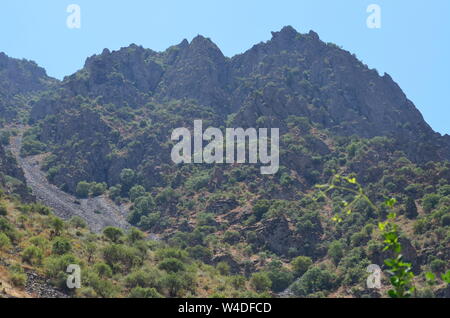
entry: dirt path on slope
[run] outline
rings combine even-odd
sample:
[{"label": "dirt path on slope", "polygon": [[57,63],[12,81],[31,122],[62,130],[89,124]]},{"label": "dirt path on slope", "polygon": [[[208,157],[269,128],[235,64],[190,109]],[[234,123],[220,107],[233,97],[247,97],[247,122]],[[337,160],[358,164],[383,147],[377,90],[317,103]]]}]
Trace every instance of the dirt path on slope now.
[{"label": "dirt path on slope", "polygon": [[39,155],[22,158],[20,155],[20,151],[22,143],[22,131],[16,136],[12,137],[9,149],[12,152],[23,171],[28,185],[38,201],[53,209],[55,215],[67,220],[74,216],[78,216],[85,220],[92,231],[97,232],[101,232],[104,227],[111,226],[126,229],[131,226],[126,220],[127,211],[126,208],[118,206],[108,198],[104,196],[86,199],[78,199],[71,195],[62,191],[57,187],[49,183],[44,173],[40,167],[40,159],[43,157]]}]

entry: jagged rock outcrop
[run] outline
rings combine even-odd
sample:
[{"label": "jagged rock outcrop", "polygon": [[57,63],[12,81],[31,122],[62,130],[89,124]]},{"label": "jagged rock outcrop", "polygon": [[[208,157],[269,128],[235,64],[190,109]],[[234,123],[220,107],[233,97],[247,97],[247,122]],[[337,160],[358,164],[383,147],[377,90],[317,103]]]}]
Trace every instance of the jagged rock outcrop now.
[{"label": "jagged rock outcrop", "polygon": [[29,202],[34,201],[34,197],[32,196],[31,192],[27,186],[25,178],[22,170],[17,164],[17,162],[13,155],[2,145],[0,145],[0,187],[10,194],[18,194],[24,202]]},{"label": "jagged rock outcrop", "polygon": [[17,118],[20,113],[28,109],[27,103],[32,95],[52,87],[57,81],[47,76],[46,71],[34,62],[25,60],[21,60],[8,57],[5,53],[0,52],[0,117],[5,120],[10,121]]},{"label": "jagged rock outcrop", "polygon": [[[174,128],[191,123],[194,119],[215,120],[216,126],[279,127],[284,134],[288,129],[287,121],[290,116],[306,117],[313,123],[337,135],[370,138],[377,136],[391,137],[394,142],[392,146],[405,153],[412,162],[423,163],[430,161],[450,159],[450,136],[441,136],[432,130],[415,107],[389,75],[380,76],[376,70],[371,70],[353,55],[333,44],[324,43],[314,31],[302,35],[291,27],[285,27],[281,31],[272,33],[272,38],[233,58],[226,58],[210,39],[198,35],[190,42],[185,40],[163,52],[157,52],[134,45],[112,52],[106,49],[101,54],[88,58],[83,69],[73,75],[66,77],[57,89],[34,102],[30,117],[32,123],[46,119],[40,141],[54,144],[58,162],[70,162],[72,170],[80,172],[69,185],[64,179],[68,171],[62,170],[56,178],[59,185],[66,184],[68,190],[73,191],[75,183],[89,176],[96,181],[104,181],[112,185],[118,181],[118,174],[124,167],[148,171],[147,185],[152,186],[162,177],[157,168],[171,158],[165,142]],[[151,137],[140,135],[131,138],[119,130],[112,135],[104,132],[114,130],[114,122],[117,118],[125,121],[148,120],[158,124],[159,133],[150,133]],[[295,158],[283,158],[289,167],[299,172],[322,169],[313,163],[313,156],[299,153]],[[316,146],[319,155],[325,155],[331,151],[319,140]],[[112,153],[113,145],[120,146],[132,145],[125,150]],[[69,149],[73,136],[78,136],[80,141],[75,148]],[[164,105],[164,110],[155,112],[155,104]],[[81,130],[87,131],[90,137],[79,136]],[[305,179],[317,181],[304,174]],[[96,144],[93,136],[100,136]],[[98,115],[91,115],[94,108]]]}]

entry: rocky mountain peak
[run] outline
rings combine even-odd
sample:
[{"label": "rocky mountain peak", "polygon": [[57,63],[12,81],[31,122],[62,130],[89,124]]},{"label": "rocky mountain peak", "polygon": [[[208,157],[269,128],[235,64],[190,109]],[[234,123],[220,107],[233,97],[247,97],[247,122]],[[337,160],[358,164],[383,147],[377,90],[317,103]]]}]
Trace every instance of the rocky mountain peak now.
[{"label": "rocky mountain peak", "polygon": [[291,26],[284,26],[280,31],[276,32],[272,32],[272,39],[275,39],[280,38],[286,40],[293,39],[299,34],[296,29]]}]

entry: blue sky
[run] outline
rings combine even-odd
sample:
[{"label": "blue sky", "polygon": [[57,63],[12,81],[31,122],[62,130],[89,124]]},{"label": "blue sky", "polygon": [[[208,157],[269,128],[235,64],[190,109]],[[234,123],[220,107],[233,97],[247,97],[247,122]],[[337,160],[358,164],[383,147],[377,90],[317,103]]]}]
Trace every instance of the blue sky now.
[{"label": "blue sky", "polygon": [[[0,50],[12,57],[30,59],[45,67],[49,75],[61,78],[74,72],[82,67],[87,56],[102,52],[102,48],[116,49],[134,43],[159,51],[186,38],[190,40],[198,34],[210,37],[222,50],[226,56],[232,56],[248,49],[256,43],[270,39],[270,31],[277,31],[286,25],[291,25],[304,34],[313,28],[325,42],[333,42],[354,53],[372,68],[389,73],[421,111],[428,123],[438,132],[450,134],[450,103],[447,96],[450,89],[450,0],[419,0],[249,0],[95,0],[1,0],[0,5]],[[380,5],[382,21],[381,29],[369,29],[366,24],[367,16],[366,9],[371,3]],[[81,29],[69,29],[66,24],[67,14],[66,9],[69,4],[78,4],[81,8]]]}]

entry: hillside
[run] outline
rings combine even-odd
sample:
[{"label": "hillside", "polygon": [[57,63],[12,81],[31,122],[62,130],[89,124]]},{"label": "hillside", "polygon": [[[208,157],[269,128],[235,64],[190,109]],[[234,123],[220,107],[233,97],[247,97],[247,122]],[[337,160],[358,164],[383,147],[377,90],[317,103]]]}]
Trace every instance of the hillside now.
[{"label": "hillside", "polygon": [[[7,96],[34,96],[15,109],[29,125],[23,136],[21,151],[15,150],[19,165],[26,172],[37,157],[44,171],[37,173],[42,185],[29,173],[24,173],[37,198],[53,208],[55,214],[69,220],[73,214],[89,219],[109,218],[107,213],[88,216],[90,210],[78,211],[74,204],[110,199],[114,201],[120,211],[126,211],[127,222],[143,231],[161,238],[158,242],[141,239],[132,243],[123,231],[118,242],[109,242],[105,236],[67,226],[62,238],[79,247],[56,257],[49,247],[56,242],[49,229],[43,230],[42,262],[33,263],[33,270],[52,279],[45,259],[77,257],[90,272],[106,262],[113,274],[107,281],[116,287],[114,293],[105,295],[93,281],[87,283],[92,290],[77,291],[77,296],[128,296],[137,285],[127,285],[127,275],[156,275],[158,280],[143,286],[151,296],[241,296],[265,293],[307,297],[378,297],[386,295],[384,289],[378,292],[366,288],[367,266],[374,263],[384,267],[383,240],[377,225],[389,219],[384,203],[389,198],[396,198],[395,210],[404,257],[416,273],[417,296],[448,296],[449,291],[440,276],[450,268],[450,137],[435,133],[416,108],[390,76],[368,68],[352,54],[331,43],[324,43],[314,31],[302,35],[291,27],[285,27],[266,42],[258,44],[241,54],[228,59],[210,39],[199,36],[159,52],[134,45],[112,52],[107,49],[87,59],[83,68],[59,83],[47,78],[44,71],[29,72],[28,82],[16,81],[19,89],[9,87]],[[176,127],[190,127],[200,118],[207,127],[280,127],[280,169],[276,175],[260,175],[259,164],[174,165],[170,155],[173,144],[169,137]],[[197,280],[196,289],[182,288],[175,294],[157,284],[172,271],[160,268],[166,248],[173,263],[175,258],[185,264],[180,274],[192,274]],[[118,244],[120,249],[132,249],[139,262],[123,269],[119,259],[109,261],[103,252],[86,262],[87,241],[102,251]],[[369,200],[361,200],[361,195],[335,188],[324,198],[316,185],[329,183],[337,175],[355,177]],[[28,217],[37,219],[33,228],[24,227],[22,238],[13,244],[20,252],[9,249],[6,255],[18,263],[26,261],[17,257],[45,223],[35,210]],[[18,227],[22,202],[12,202],[9,196],[4,199],[8,208],[7,221]],[[15,71],[0,77],[0,88],[16,78]],[[429,285],[424,277],[427,270],[436,273],[437,283]],[[354,200],[351,211],[340,223],[334,220]],[[61,210],[51,197],[66,198]],[[23,174],[10,172],[23,182]],[[382,284],[389,285],[386,275]]]},{"label": "hillside", "polygon": [[24,119],[29,108],[28,104],[35,95],[42,91],[50,88],[58,82],[47,76],[46,71],[35,63],[31,61],[14,59],[9,57],[4,53],[0,51],[0,110],[1,124],[13,120]]}]

